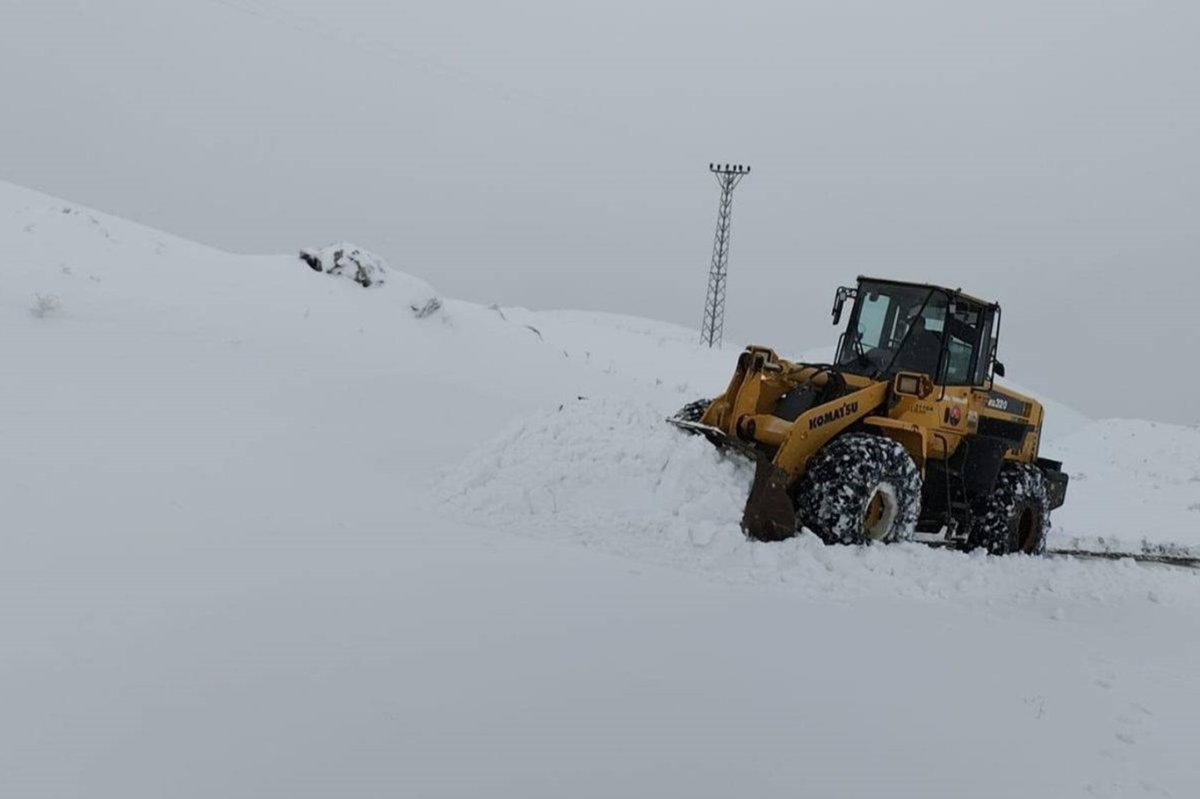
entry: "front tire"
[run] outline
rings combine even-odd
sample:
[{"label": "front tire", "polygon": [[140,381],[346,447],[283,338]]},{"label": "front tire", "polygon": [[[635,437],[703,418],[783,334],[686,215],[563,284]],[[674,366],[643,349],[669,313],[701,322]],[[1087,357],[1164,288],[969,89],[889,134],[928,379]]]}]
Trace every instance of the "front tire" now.
[{"label": "front tire", "polygon": [[904,447],[893,439],[867,433],[848,433],[837,437],[813,456],[797,495],[797,522],[811,530],[828,543],[863,544],[909,540],[914,533],[920,510],[922,479],[916,465]]},{"label": "front tire", "polygon": [[1030,464],[1008,462],[1002,466],[993,491],[977,502],[973,510],[972,528],[968,540],[968,548],[985,548],[992,554],[1000,555],[1018,552],[1037,554],[1044,552],[1049,524],[1050,507],[1044,475],[1037,467]]}]

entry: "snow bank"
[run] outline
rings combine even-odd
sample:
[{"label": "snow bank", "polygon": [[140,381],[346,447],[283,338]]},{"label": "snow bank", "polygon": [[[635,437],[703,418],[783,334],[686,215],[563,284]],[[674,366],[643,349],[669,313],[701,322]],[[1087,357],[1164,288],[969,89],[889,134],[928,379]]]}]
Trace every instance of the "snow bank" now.
[{"label": "snow bank", "polygon": [[665,414],[644,402],[582,399],[516,424],[449,474],[444,484],[457,498],[457,504],[486,520],[514,528],[538,527],[547,532],[559,532],[587,545],[622,541],[674,552],[698,551],[729,544],[725,534],[736,529],[753,472],[745,461],[724,457],[702,437],[680,435],[663,421]]},{"label": "snow bank", "polygon": [[1054,442],[1054,457],[1062,459],[1071,479],[1066,503],[1055,515],[1055,545],[1099,551],[1143,551],[1167,554],[1200,553],[1200,429],[1138,420],[1111,419],[1093,422],[1077,432]]},{"label": "snow bank", "polygon": [[627,382],[646,390],[666,389],[684,397],[677,405],[701,397],[711,397],[725,388],[741,348],[735,346],[713,349],[699,346],[697,331],[669,323],[615,314],[584,311],[532,311],[522,308],[494,308],[494,312],[507,321],[522,325],[534,331],[546,345],[601,372],[614,383]]},{"label": "snow bank", "polygon": [[839,600],[872,595],[984,602],[1042,599],[1101,601],[1162,591],[1154,569],[1129,562],[1080,562],[1065,558],[997,557],[932,549],[922,544],[864,547],[826,546],[810,533],[784,542],[765,544],[746,540],[738,525],[753,473],[747,461],[734,455],[724,456],[702,438],[680,432],[665,423],[662,406],[620,398],[579,400],[518,422],[443,475],[438,491],[447,508],[465,519],[513,533],[571,543],[653,563],[713,574],[725,579],[782,585],[816,598]]}]

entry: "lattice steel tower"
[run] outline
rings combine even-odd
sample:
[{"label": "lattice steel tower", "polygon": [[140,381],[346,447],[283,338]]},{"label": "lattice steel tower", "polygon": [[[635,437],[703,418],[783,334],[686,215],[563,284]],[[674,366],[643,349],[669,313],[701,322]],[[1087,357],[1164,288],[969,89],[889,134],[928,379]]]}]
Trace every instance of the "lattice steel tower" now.
[{"label": "lattice steel tower", "polygon": [[709,167],[721,187],[721,195],[701,335],[701,343],[711,347],[720,346],[723,334],[727,267],[729,248],[732,198],[732,192],[744,176],[750,172],[750,166],[709,163]]}]

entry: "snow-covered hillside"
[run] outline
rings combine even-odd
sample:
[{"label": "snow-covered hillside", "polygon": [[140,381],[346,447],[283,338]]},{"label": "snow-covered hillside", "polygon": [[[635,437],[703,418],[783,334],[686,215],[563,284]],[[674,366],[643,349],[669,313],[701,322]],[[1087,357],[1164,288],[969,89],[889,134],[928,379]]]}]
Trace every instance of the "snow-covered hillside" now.
[{"label": "snow-covered hillside", "polygon": [[[0,346],[8,377],[0,383],[0,510],[6,555],[0,559],[0,791],[11,796],[611,796],[615,795],[1030,796],[1192,795],[1200,781],[1189,747],[1200,727],[1193,663],[1200,655],[1200,574],[1140,564],[958,554],[914,546],[826,548],[809,535],[776,545],[750,544],[736,530],[749,470],[660,422],[680,404],[723,388],[736,352],[697,349],[692,331],[652,321],[604,314],[483,307],[445,297],[429,312],[437,287],[399,271],[371,289],[309,268],[294,255],[242,256],[219,252],[21,188],[0,184]],[[1200,431],[1147,422],[1093,420],[1051,402],[1046,455],[1063,459],[1073,478],[1067,506],[1055,515],[1055,542],[1114,548],[1151,541],[1200,545]]]}]

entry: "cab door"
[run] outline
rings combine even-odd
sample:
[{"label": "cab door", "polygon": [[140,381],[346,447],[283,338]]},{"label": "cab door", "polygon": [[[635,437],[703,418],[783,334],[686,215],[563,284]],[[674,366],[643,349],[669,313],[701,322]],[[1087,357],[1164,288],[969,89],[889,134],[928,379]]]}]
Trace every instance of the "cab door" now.
[{"label": "cab door", "polygon": [[951,454],[962,436],[977,432],[979,414],[971,408],[972,396],[990,377],[992,343],[991,334],[993,309],[957,296],[948,305],[943,322],[943,345],[934,396],[937,400],[938,412],[937,429],[952,442]]}]

